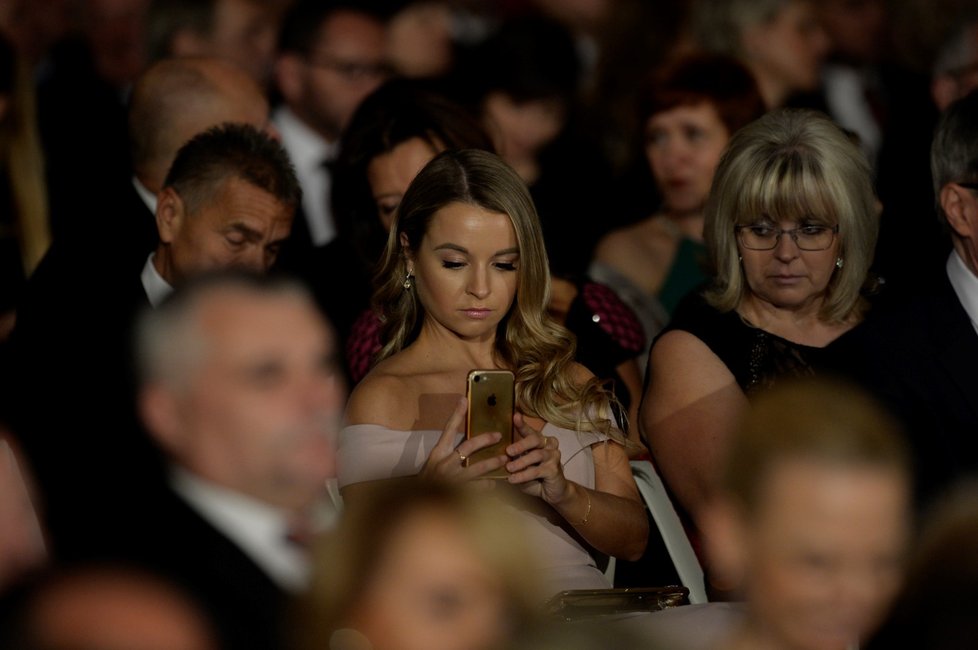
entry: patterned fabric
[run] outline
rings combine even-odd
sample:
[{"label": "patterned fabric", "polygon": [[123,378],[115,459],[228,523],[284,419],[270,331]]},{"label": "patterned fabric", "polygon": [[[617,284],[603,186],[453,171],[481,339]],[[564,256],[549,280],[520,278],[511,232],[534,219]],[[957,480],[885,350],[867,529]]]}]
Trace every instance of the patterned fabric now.
[{"label": "patterned fabric", "polygon": [[346,343],[346,355],[347,365],[353,385],[357,383],[371,370],[376,355],[382,347],[381,333],[382,325],[380,318],[373,310],[368,309],[361,314],[354,323]]},{"label": "patterned fabric", "polygon": [[621,300],[614,291],[605,285],[594,282],[585,282],[581,289],[584,303],[592,313],[592,319],[623,348],[637,354],[645,348],[646,340],[642,326],[632,309]]}]

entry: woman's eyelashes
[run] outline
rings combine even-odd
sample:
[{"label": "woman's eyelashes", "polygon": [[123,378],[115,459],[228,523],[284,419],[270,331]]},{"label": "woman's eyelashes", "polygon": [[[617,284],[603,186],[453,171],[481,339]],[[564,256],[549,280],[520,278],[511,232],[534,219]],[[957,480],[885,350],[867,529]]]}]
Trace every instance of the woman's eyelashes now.
[{"label": "woman's eyelashes", "polygon": [[[506,261],[496,261],[492,262],[492,266],[498,270],[502,271],[511,272],[518,270],[518,260],[508,260]],[[442,265],[444,269],[457,270],[467,266],[467,261],[449,260],[442,260]]]}]

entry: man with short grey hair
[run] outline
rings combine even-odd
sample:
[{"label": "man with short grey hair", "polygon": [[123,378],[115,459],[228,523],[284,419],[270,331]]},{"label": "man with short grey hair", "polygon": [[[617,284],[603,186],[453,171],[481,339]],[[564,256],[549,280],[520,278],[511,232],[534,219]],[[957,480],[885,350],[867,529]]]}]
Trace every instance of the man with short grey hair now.
[{"label": "man with short grey hair", "polygon": [[282,618],[291,596],[306,587],[310,566],[304,545],[309,535],[330,524],[333,512],[326,485],[335,472],[335,443],[345,402],[345,390],[331,330],[305,291],[294,283],[248,275],[211,275],[189,281],[158,308],[145,312],[136,331],[140,370],[138,407],[149,433],[169,458],[166,486],[147,498],[135,515],[128,515],[124,531],[112,534],[110,557],[133,561],[168,576],[194,594],[215,622],[224,648],[282,648]]},{"label": "man with short grey hair", "polygon": [[[978,90],[951,104],[940,119],[933,142],[931,160],[938,214],[949,233],[953,248],[942,271],[919,295],[891,309],[871,316],[871,321],[851,341],[862,366],[859,370],[863,380],[902,418],[914,449],[919,500],[926,502],[956,481],[978,473],[978,335]],[[922,267],[917,273],[925,274],[929,271]]]}]

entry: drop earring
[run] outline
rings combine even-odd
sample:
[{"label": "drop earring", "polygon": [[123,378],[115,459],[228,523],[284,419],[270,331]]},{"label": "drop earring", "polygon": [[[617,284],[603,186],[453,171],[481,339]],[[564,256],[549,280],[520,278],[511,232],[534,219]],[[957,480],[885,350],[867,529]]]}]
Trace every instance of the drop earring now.
[{"label": "drop earring", "polygon": [[843,258],[839,257],[838,257],[835,263],[836,268],[840,269],[844,266],[844,262]]},{"label": "drop earring", "polygon": [[410,290],[412,286],[412,282],[413,276],[410,272],[408,272],[402,285],[405,290]]}]

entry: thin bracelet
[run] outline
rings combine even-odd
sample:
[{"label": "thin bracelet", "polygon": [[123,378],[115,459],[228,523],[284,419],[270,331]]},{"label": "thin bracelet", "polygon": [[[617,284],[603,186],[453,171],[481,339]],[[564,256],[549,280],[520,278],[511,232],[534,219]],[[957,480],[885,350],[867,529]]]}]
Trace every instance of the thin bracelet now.
[{"label": "thin bracelet", "polygon": [[585,487],[584,492],[587,499],[587,505],[585,514],[579,525],[587,525],[588,521],[591,510],[592,505],[588,490]]}]

